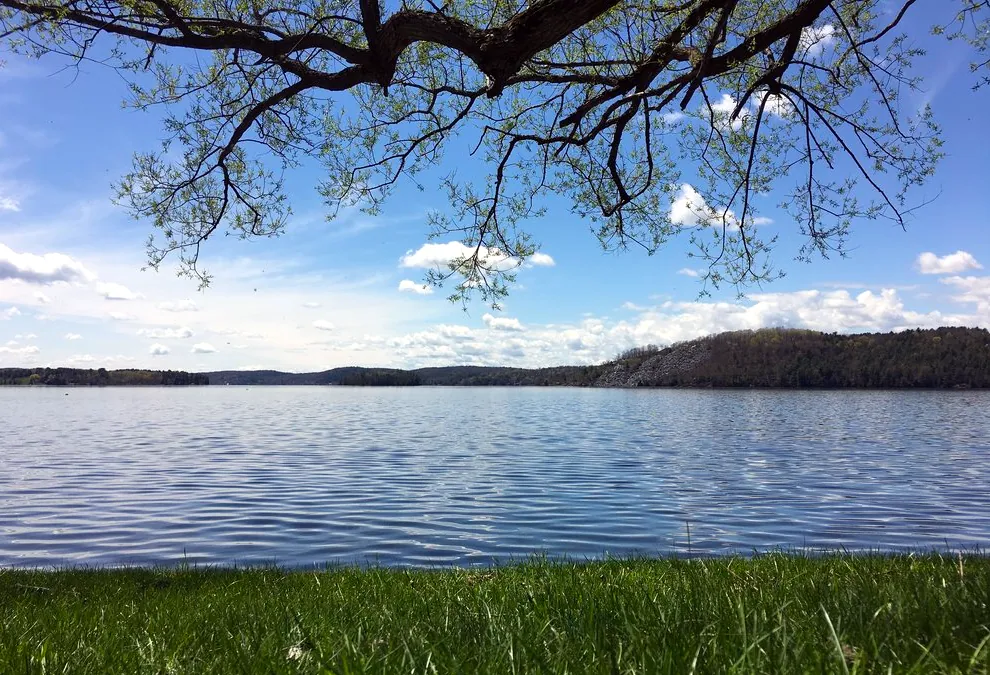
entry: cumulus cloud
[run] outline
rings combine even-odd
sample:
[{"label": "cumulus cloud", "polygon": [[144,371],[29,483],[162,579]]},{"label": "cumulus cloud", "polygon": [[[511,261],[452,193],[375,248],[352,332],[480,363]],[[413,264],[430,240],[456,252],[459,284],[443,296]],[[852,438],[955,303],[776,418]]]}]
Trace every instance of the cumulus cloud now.
[{"label": "cumulus cloud", "polygon": [[194,333],[189,327],[177,327],[175,328],[165,328],[139,329],[136,333],[140,336],[155,339],[184,339],[192,337]]},{"label": "cumulus cloud", "polygon": [[[712,208],[701,194],[692,185],[684,183],[680,186],[671,204],[669,216],[672,223],[686,227],[712,226],[721,227],[723,223],[723,217],[726,225],[733,228],[738,226],[737,215],[730,209],[723,213]],[[749,225],[765,225],[771,223],[771,219],[764,217],[754,217],[747,221]]]},{"label": "cumulus cloud", "polygon": [[313,309],[321,307],[321,303],[319,302],[314,302],[310,301],[312,302],[305,302],[303,303],[303,307],[311,309]]},{"label": "cumulus cloud", "polygon": [[142,298],[143,296],[130,290],[126,287],[120,284],[109,282],[98,282],[95,287],[98,294],[102,295],[106,300],[115,300],[128,301]]},{"label": "cumulus cloud", "polygon": [[711,104],[711,112],[713,113],[716,125],[737,130],[741,128],[744,122],[745,115],[745,111],[741,111],[739,115],[734,119],[729,119],[737,105],[737,102],[731,95],[723,93],[720,99]]},{"label": "cumulus cloud", "polygon": [[157,305],[158,309],[171,312],[187,312],[198,311],[198,305],[192,300],[188,300],[162,302]]},{"label": "cumulus cloud", "polygon": [[50,304],[51,300],[47,295],[41,292],[37,292],[34,296],[37,301],[41,304]]},{"label": "cumulus cloud", "polygon": [[[707,203],[703,196],[690,184],[682,184],[678,190],[671,204],[669,215],[672,223],[686,227],[695,227],[721,221],[721,216],[714,211]],[[726,218],[730,223],[734,223],[736,217],[730,212],[726,214]]]},{"label": "cumulus cloud", "polygon": [[700,273],[697,270],[690,268],[682,268],[677,271],[677,274],[694,278],[700,277]]},{"label": "cumulus cloud", "polygon": [[97,360],[95,357],[89,354],[83,354],[81,355],[75,355],[71,356],[67,359],[69,363],[77,364],[86,363],[91,363]]},{"label": "cumulus cloud", "polygon": [[510,331],[524,331],[525,329],[517,318],[497,317],[487,313],[482,316],[483,321],[491,330]]},{"label": "cumulus cloud", "polygon": [[80,339],[83,337],[79,334],[70,332],[70,333],[65,334],[64,339],[70,341],[75,341]]},{"label": "cumulus cloud", "polygon": [[401,281],[398,286],[398,290],[401,292],[409,292],[422,295],[428,295],[433,293],[434,291],[433,287],[427,284],[420,284],[410,280],[406,279]]},{"label": "cumulus cloud", "polygon": [[18,253],[0,243],[0,280],[18,280],[28,283],[46,285],[61,282],[85,281],[94,277],[83,264],[67,255],[56,253],[48,253],[40,255],[28,253]]},{"label": "cumulus cloud", "polygon": [[165,345],[156,343],[150,346],[149,351],[150,356],[164,356],[170,354],[170,348]]},{"label": "cumulus cloud", "polygon": [[11,197],[4,196],[0,196],[0,211],[4,211],[17,212],[20,210],[19,202]]},{"label": "cumulus cloud", "polygon": [[13,337],[17,340],[30,340],[37,339],[37,335],[33,333],[26,334],[18,334]]},{"label": "cumulus cloud", "polygon": [[41,350],[36,346],[32,345],[30,346],[18,347],[0,346],[0,354],[5,354],[13,356],[18,356],[33,355],[38,354]]},{"label": "cumulus cloud", "polygon": [[208,343],[198,343],[193,346],[191,353],[203,354],[214,353],[218,350],[215,347]]},{"label": "cumulus cloud", "polygon": [[317,320],[311,323],[313,327],[319,330],[326,331],[330,331],[334,330],[334,326],[331,322],[324,320]]},{"label": "cumulus cloud", "polygon": [[941,279],[940,281],[955,288],[960,293],[953,298],[960,302],[975,304],[979,312],[984,315],[984,319],[990,323],[990,276],[979,277],[975,276],[952,276]]},{"label": "cumulus cloud", "polygon": [[919,255],[916,262],[917,269],[923,274],[957,274],[969,270],[977,270],[983,267],[969,252],[959,250],[954,253],[940,257],[931,252],[924,252]]},{"label": "cumulus cloud", "polygon": [[808,56],[815,57],[820,55],[835,43],[835,34],[836,30],[833,24],[822,24],[824,25],[807,27],[803,29],[799,43],[799,50]]},{"label": "cumulus cloud", "polygon": [[[414,251],[410,250],[400,260],[400,266],[406,268],[433,269],[437,268],[446,269],[455,261],[467,258],[474,254],[475,248],[458,241],[442,243],[427,243]],[[508,255],[497,249],[482,246],[479,251],[479,258],[485,265],[494,269],[505,271],[517,268],[521,261]],[[553,266],[556,262],[547,254],[537,252],[528,258],[528,264],[535,266]]]},{"label": "cumulus cloud", "polygon": [[793,105],[787,97],[781,94],[773,94],[765,89],[760,89],[755,92],[752,102],[754,116],[758,112],[761,102],[765,99],[764,112],[783,118],[787,118],[796,112]]},{"label": "cumulus cloud", "polygon": [[11,319],[18,316],[22,314],[20,310],[16,307],[12,306],[0,313],[0,318],[5,319]]}]

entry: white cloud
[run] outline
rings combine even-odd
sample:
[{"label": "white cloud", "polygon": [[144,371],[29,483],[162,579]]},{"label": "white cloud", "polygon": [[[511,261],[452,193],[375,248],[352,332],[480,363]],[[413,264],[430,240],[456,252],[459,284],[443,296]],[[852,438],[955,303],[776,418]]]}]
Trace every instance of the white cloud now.
[{"label": "white cloud", "polygon": [[836,28],[831,24],[822,24],[824,25],[807,27],[803,29],[799,44],[799,48],[805,55],[813,57],[821,55],[824,51],[835,43],[835,36]]},{"label": "white cloud", "polygon": [[24,339],[22,340],[30,340],[37,339],[37,335],[33,333],[26,334],[18,334],[13,337],[18,340]]},{"label": "white cloud", "polygon": [[410,280],[407,279],[400,281],[397,289],[401,292],[409,292],[424,295],[432,294],[434,291],[433,287],[427,284],[420,284]]},{"label": "white cloud", "polygon": [[710,108],[715,120],[715,124],[724,128],[731,127],[732,130],[737,130],[741,128],[747,114],[745,110],[740,111],[736,118],[730,121],[730,117],[737,106],[737,102],[731,95],[723,93],[719,100],[711,104]]},{"label": "white cloud", "polygon": [[312,322],[312,326],[318,330],[327,331],[334,331],[334,324],[328,321],[324,320],[317,320]]},{"label": "white cloud", "polygon": [[322,306],[320,302],[311,301],[309,302],[304,302],[302,306],[309,309],[313,309],[318,308]]},{"label": "white cloud", "polygon": [[10,197],[0,196],[0,211],[5,211],[18,212],[20,209],[18,201]]},{"label": "white cloud", "polygon": [[64,339],[70,341],[75,341],[80,339],[83,337],[79,334],[70,332],[70,333],[65,334]]},{"label": "white cloud", "polygon": [[119,300],[126,301],[139,299],[144,297],[140,294],[132,291],[126,287],[120,284],[109,282],[98,282],[95,287],[98,294],[102,295],[106,300]]},{"label": "white cloud", "polygon": [[164,345],[156,343],[150,346],[149,351],[150,356],[164,356],[170,354],[170,348]]},{"label": "white cloud", "polygon": [[94,356],[87,354],[83,354],[81,355],[75,355],[71,356],[67,359],[69,363],[77,364],[86,363],[91,363],[97,360]]},{"label": "white cloud", "polygon": [[954,253],[940,257],[931,252],[924,252],[919,255],[916,262],[917,269],[923,274],[958,274],[964,271],[982,269],[982,265],[969,253],[965,251],[959,250]]},{"label": "white cloud", "polygon": [[491,330],[512,331],[524,331],[525,329],[517,318],[497,317],[487,313],[482,316],[483,321]]},{"label": "white cloud", "polygon": [[[724,212],[718,211],[709,206],[706,200],[692,185],[685,183],[680,186],[671,204],[669,215],[670,219],[673,224],[685,227],[696,227],[703,226],[722,227],[723,223],[730,228],[738,227],[737,215],[730,208]],[[758,225],[766,225],[772,223],[772,219],[765,217],[751,217],[747,222],[749,226]]]},{"label": "white cloud", "polygon": [[0,313],[0,318],[5,319],[11,319],[18,316],[22,314],[20,310],[16,307],[9,307],[9,308]]},{"label": "white cloud", "polygon": [[198,343],[193,346],[191,353],[203,354],[214,353],[218,350],[214,346],[208,343]]},{"label": "white cloud", "polygon": [[677,274],[694,278],[700,277],[700,273],[697,270],[690,268],[682,268],[677,271]]},{"label": "white cloud", "polygon": [[0,280],[18,280],[28,283],[45,285],[60,282],[82,281],[91,279],[92,275],[81,263],[67,255],[56,253],[49,253],[41,255],[26,253],[18,253],[0,243]]},{"label": "white cloud", "polygon": [[41,350],[36,346],[16,347],[0,346],[0,354],[6,354],[14,356],[34,355],[40,353]]},{"label": "white cloud", "polygon": [[555,266],[555,260],[549,255],[541,252],[537,252],[528,258],[527,263],[534,266]]},{"label": "white cloud", "polygon": [[766,103],[764,106],[764,112],[783,118],[788,118],[796,112],[794,106],[786,96],[782,94],[771,94],[766,89],[756,90],[752,104],[755,115],[759,108],[761,102],[765,99]]},{"label": "white cloud", "polygon": [[973,276],[962,277],[958,275],[940,279],[942,283],[955,287],[961,293],[953,298],[960,302],[976,304],[979,313],[990,324],[990,276],[979,277]]},{"label": "white cloud", "polygon": [[50,304],[51,300],[47,295],[39,291],[34,294],[34,298],[41,304]]},{"label": "white cloud", "polygon": [[192,337],[194,333],[189,327],[177,327],[175,328],[165,328],[139,329],[136,333],[140,336],[155,339],[184,339]]},{"label": "white cloud", "polygon": [[108,314],[109,318],[115,321],[126,321],[132,318],[130,314],[119,312],[109,312]]},{"label": "white cloud", "polygon": [[193,312],[199,309],[196,303],[192,300],[188,300],[162,302],[157,305],[158,309],[171,312]]},{"label": "white cloud", "polygon": [[[427,243],[414,251],[410,250],[400,260],[400,266],[406,268],[436,269],[434,268],[447,269],[456,261],[465,259],[474,254],[476,248],[457,241],[442,243]],[[479,250],[479,257],[483,264],[494,269],[505,271],[519,267],[521,261],[508,255],[497,249],[482,246]],[[537,252],[528,258],[527,263],[534,266],[552,266],[556,263],[549,254]]]}]

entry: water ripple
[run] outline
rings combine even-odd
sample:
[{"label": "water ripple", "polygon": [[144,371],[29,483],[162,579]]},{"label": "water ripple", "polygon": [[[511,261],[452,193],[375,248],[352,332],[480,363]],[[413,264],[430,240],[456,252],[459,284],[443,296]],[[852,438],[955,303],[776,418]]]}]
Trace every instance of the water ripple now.
[{"label": "water ripple", "polygon": [[252,388],[71,389],[1,389],[0,398],[4,443],[0,461],[0,565],[215,563],[310,565],[334,561],[411,565],[473,565],[542,552],[580,557],[665,553],[715,554],[776,548],[906,549],[986,546],[990,539],[990,422],[985,415],[990,392],[934,392],[603,391],[563,389],[450,389]]}]

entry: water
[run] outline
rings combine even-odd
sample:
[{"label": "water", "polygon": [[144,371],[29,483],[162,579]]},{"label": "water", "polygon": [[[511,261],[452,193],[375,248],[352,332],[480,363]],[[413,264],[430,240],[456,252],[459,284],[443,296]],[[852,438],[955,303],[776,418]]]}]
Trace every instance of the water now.
[{"label": "water", "polygon": [[634,554],[718,554],[775,548],[917,549],[986,547],[990,540],[990,392],[809,392],[460,388],[217,388],[0,389],[0,565],[200,563],[310,565],[336,561],[398,565],[472,565],[544,553],[582,558]]}]

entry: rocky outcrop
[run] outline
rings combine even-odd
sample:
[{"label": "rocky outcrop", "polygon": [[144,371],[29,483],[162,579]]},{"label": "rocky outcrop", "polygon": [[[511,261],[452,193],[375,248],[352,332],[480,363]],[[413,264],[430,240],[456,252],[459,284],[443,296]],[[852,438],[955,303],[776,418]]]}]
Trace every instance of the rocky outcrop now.
[{"label": "rocky outcrop", "polygon": [[594,387],[628,387],[661,386],[669,385],[679,380],[678,375],[689,373],[711,357],[710,347],[707,343],[695,341],[665,349],[641,362],[638,366],[633,367],[621,362],[607,366],[605,371],[594,383]]}]

